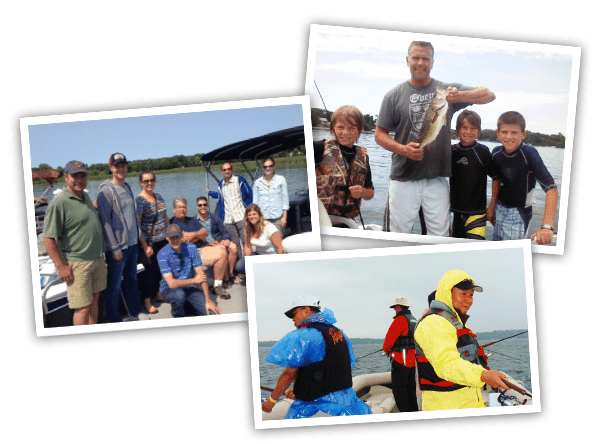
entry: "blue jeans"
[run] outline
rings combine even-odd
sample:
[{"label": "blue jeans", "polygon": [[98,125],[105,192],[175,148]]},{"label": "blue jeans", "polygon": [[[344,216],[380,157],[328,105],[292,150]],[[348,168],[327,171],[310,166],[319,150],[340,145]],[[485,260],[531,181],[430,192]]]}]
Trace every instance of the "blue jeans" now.
[{"label": "blue jeans", "polygon": [[189,304],[198,316],[208,315],[205,307],[206,301],[204,293],[198,289],[195,285],[192,285],[187,287],[174,289],[168,288],[162,291],[161,294],[164,300],[171,305],[171,315],[176,318],[185,316],[185,302],[188,302]]},{"label": "blue jeans", "polygon": [[532,217],[532,207],[523,208],[515,207],[506,207],[497,202],[495,209],[495,219],[496,219],[492,241],[507,240],[512,240],[525,239],[526,237],[528,227]]},{"label": "blue jeans", "polygon": [[116,261],[113,256],[112,252],[107,252],[106,257],[107,271],[108,275],[107,280],[107,287],[105,291],[105,296],[106,314],[109,322],[122,322],[122,316],[120,310],[121,281],[122,283],[122,290],[128,311],[131,316],[137,317],[141,311],[141,302],[136,279],[138,252],[138,247],[135,245],[123,250],[124,258],[120,261]]}]

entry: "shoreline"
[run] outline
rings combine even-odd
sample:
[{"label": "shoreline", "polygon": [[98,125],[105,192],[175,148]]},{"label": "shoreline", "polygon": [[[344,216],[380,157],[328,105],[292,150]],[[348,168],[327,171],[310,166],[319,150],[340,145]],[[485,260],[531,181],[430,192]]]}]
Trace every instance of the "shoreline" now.
[{"label": "shoreline", "polygon": [[[291,169],[306,168],[307,164],[305,155],[299,156],[276,158],[276,164],[279,166]],[[157,170],[152,172],[157,176],[162,175],[184,173],[206,173],[206,168],[199,166],[193,167],[186,167],[164,170]],[[99,181],[113,178],[111,174],[102,174],[98,175],[88,175],[88,181]],[[42,186],[47,186],[47,182],[43,179],[33,179],[33,187]],[[244,162],[248,169],[257,168],[257,162],[255,161]],[[141,173],[141,171],[128,171],[128,180]],[[64,175],[57,180],[56,184],[65,183]],[[232,162],[233,168],[241,166],[241,161],[237,162]],[[240,171],[245,168],[236,168]]]}]

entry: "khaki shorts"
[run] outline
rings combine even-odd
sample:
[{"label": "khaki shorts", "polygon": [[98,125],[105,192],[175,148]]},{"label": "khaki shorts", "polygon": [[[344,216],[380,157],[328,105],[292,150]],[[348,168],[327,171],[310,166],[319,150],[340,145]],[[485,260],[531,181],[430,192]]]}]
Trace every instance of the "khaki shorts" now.
[{"label": "khaki shorts", "polygon": [[72,270],[74,278],[73,283],[67,286],[68,292],[69,307],[72,309],[77,309],[89,306],[93,300],[93,295],[106,289],[107,283],[107,273],[106,264],[103,257],[89,261],[69,261],[68,263]]}]

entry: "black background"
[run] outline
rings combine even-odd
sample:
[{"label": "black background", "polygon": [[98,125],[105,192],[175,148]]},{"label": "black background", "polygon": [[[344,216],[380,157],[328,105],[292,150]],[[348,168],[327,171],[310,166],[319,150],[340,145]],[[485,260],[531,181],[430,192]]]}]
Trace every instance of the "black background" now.
[{"label": "black background", "polygon": [[[332,8],[274,5],[269,10],[228,6],[225,13],[203,9],[179,11],[103,9],[81,11],[31,10],[13,17],[16,26],[5,51],[10,58],[4,65],[4,109],[11,113],[3,121],[5,176],[3,230],[5,234],[3,314],[3,401],[9,407],[2,423],[26,437],[51,438],[57,433],[102,438],[132,439],[149,437],[161,439],[307,439],[313,431],[335,439],[418,439],[423,432],[439,435],[456,427],[465,439],[476,439],[464,431],[469,429],[513,439],[516,431],[528,431],[575,401],[570,394],[578,382],[570,372],[575,349],[562,339],[572,318],[554,323],[555,316],[577,317],[583,309],[580,296],[592,294],[588,272],[596,260],[585,255],[594,245],[595,224],[587,207],[595,202],[592,175],[596,154],[583,123],[595,114],[586,95],[579,94],[575,134],[575,153],[572,168],[565,256],[533,254],[533,263],[542,401],[541,414],[507,415],[462,419],[437,419],[434,423],[414,421],[266,430],[254,430],[247,322],[36,338],[27,241],[25,200],[20,174],[22,166],[19,118],[24,117],[303,95],[304,89],[310,23],[514,40],[563,45],[581,46],[583,33],[557,32],[541,20],[521,26],[521,21],[482,20],[480,14],[466,16],[448,11],[428,20],[433,11],[420,12],[396,5],[387,10],[362,11],[341,3]],[[324,250],[400,246],[400,242],[321,236]],[[584,86],[582,70],[579,90]]]}]

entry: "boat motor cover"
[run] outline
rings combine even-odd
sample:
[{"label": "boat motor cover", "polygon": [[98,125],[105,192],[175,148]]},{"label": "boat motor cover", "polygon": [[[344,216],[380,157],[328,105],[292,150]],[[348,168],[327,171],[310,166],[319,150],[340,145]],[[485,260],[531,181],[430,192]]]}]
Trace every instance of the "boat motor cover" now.
[{"label": "boat motor cover", "polygon": [[[284,367],[298,368],[306,366],[324,359],[326,348],[325,340],[318,330],[311,328],[299,328],[284,336],[271,350],[265,359],[269,362]],[[311,417],[320,411],[335,416],[370,414],[371,410],[365,403],[358,399],[352,387],[327,394],[313,401],[307,401],[295,400],[289,409],[286,419]],[[301,323],[306,324],[314,322],[333,324],[337,322],[331,309],[325,309],[321,312],[312,314]],[[351,368],[355,366],[356,362],[351,343],[343,331],[349,349]]]}]

